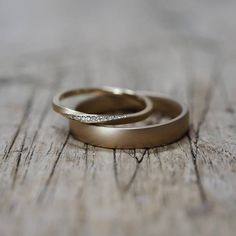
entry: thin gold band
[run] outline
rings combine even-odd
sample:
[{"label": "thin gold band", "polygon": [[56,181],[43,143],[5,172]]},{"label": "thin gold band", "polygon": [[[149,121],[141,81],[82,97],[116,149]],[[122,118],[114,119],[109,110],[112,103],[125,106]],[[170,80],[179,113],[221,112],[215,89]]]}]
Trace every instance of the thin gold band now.
[{"label": "thin gold band", "polygon": [[[54,97],[52,105],[54,110],[55,111],[69,119],[78,121],[84,123],[93,124],[97,123],[101,124],[123,124],[135,122],[142,120],[146,118],[151,114],[153,109],[153,105],[150,99],[144,96],[138,95],[134,91],[126,89],[115,88],[109,87],[103,87],[101,88],[86,88],[74,89],[63,92],[59,94]],[[61,100],[63,100],[70,97],[87,94],[92,94],[99,96],[104,95],[113,95],[113,97],[126,97],[127,101],[133,99],[141,105],[139,111],[129,114],[105,114],[107,115],[101,114],[95,114],[84,112],[74,110],[61,105]]]},{"label": "thin gold band", "polygon": [[[149,97],[152,101],[154,106],[154,110],[171,117],[171,120],[163,124],[148,125],[143,127],[124,128],[98,125],[92,125],[84,124],[78,121],[70,120],[70,130],[74,138],[91,145],[109,148],[150,148],[169,144],[178,140],[184,136],[188,130],[189,126],[189,113],[187,108],[176,101],[162,96],[145,92],[144,95]],[[102,98],[91,99],[79,104],[75,109],[84,110],[88,112],[98,112],[102,112],[114,110],[114,103],[112,107],[107,101],[108,101],[106,97],[100,97]],[[122,102],[120,98],[117,102],[119,103],[119,108],[126,108],[134,106],[133,102],[127,101]]]}]

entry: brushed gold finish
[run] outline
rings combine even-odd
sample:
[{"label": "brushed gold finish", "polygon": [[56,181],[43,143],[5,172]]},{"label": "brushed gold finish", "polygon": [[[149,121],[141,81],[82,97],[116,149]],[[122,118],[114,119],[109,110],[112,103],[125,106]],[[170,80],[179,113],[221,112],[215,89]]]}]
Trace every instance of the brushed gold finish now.
[{"label": "brushed gold finish", "polygon": [[[171,119],[163,124],[157,124],[138,127],[123,127],[125,128],[100,125],[90,125],[79,122],[78,121],[70,120],[70,131],[74,138],[88,144],[101,147],[108,148],[150,148],[169,144],[178,140],[184,136],[188,130],[189,126],[189,113],[187,107],[172,99],[151,93],[145,91],[144,95],[149,97],[152,101],[154,106],[154,110],[171,117]],[[102,97],[85,101],[77,106],[76,109],[88,112],[108,112],[115,111],[115,109],[120,109],[137,108],[137,103],[136,105],[132,102],[130,100],[116,99],[116,103],[111,104],[108,97]]]}]

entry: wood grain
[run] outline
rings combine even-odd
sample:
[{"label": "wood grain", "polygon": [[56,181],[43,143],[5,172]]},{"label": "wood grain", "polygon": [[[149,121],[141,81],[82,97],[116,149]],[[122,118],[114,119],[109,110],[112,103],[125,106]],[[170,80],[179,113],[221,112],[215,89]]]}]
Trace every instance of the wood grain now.
[{"label": "wood grain", "polygon": [[[235,110],[236,106],[236,53],[235,44],[236,36],[235,1],[185,1],[165,1],[141,0],[103,1],[44,0],[33,4],[30,0],[1,2],[0,13],[1,17],[0,30],[0,167],[0,236],[25,235],[182,235],[235,235],[236,227],[236,144],[235,140],[236,122]],[[67,121],[53,112],[51,108],[51,98],[59,90],[77,86],[98,86],[101,85],[119,86],[139,90],[149,90],[164,93],[188,103],[191,113],[191,128],[189,134],[178,142],[168,146],[144,150],[108,150],[86,145],[75,140],[69,135]]]}]

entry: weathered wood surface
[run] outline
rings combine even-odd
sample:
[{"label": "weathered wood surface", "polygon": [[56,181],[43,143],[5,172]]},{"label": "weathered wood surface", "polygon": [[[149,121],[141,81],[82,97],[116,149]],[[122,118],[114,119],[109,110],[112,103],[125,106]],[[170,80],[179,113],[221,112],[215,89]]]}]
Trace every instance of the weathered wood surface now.
[{"label": "weathered wood surface", "polygon": [[[236,104],[236,38],[235,1],[191,1],[187,0],[175,1],[130,1],[47,1],[26,1],[0,2],[0,128],[0,235],[131,235],[236,235],[236,118],[235,114]],[[147,150],[109,150],[88,146],[74,140],[68,133],[67,121],[52,112],[50,104],[52,96],[60,89],[70,86],[108,85],[161,92],[188,102],[191,112],[191,129],[189,135],[180,141],[169,146]]]}]

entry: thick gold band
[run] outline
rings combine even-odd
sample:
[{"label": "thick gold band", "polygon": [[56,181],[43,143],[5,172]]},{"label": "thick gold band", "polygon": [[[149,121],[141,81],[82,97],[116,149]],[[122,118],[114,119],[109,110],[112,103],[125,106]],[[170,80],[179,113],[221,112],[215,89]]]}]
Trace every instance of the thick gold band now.
[{"label": "thick gold band", "polygon": [[[144,96],[138,95],[134,91],[126,89],[115,88],[109,87],[103,87],[101,88],[84,88],[69,90],[61,93],[55,96],[53,100],[53,109],[57,112],[69,119],[78,121],[83,123],[94,124],[92,123],[107,124],[123,124],[140,121],[146,118],[151,114],[153,109],[153,105],[150,99]],[[79,111],[81,110],[74,110],[66,107],[60,104],[61,100],[71,97],[81,95],[88,94],[92,93],[98,96],[105,95],[113,95],[113,97],[124,97],[128,100],[135,100],[139,103],[140,107],[139,111],[135,112],[131,114],[95,114],[84,112]]]},{"label": "thick gold band", "polygon": [[[184,136],[188,130],[189,126],[189,113],[187,108],[176,101],[165,97],[151,94],[145,92],[144,95],[149,97],[152,101],[154,106],[154,111],[170,116],[171,120],[163,124],[148,125],[141,127],[126,128],[97,125],[92,125],[84,124],[78,121],[70,120],[70,130],[74,138],[75,138],[85,143],[106,148],[148,148],[166,145],[178,140]],[[109,100],[105,97],[101,97],[98,99],[90,99],[78,105],[76,109],[91,112],[107,112],[114,111],[114,103],[112,105],[107,102]],[[135,104],[129,101],[123,101],[119,99],[116,104],[117,104],[116,108],[123,109],[132,108]]]}]

